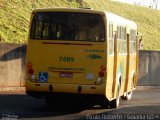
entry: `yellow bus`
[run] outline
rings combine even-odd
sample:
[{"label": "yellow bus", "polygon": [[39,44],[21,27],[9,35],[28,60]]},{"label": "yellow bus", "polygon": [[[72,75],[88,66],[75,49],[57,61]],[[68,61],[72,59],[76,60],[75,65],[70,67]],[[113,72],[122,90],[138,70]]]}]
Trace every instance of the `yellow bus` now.
[{"label": "yellow bus", "polygon": [[61,100],[73,98],[83,98],[89,96],[93,102],[93,100],[98,100],[100,105],[104,107],[118,108],[120,98],[127,100],[131,100],[132,92],[136,86],[137,81],[138,61],[138,57],[137,26],[134,22],[114,14],[103,11],[89,9],[57,8],[47,8],[45,9],[37,9],[32,12],[30,25],[28,45],[27,46],[27,61],[26,66],[27,66],[26,89],[27,94],[39,98],[45,98],[47,103],[51,104],[55,102]]}]

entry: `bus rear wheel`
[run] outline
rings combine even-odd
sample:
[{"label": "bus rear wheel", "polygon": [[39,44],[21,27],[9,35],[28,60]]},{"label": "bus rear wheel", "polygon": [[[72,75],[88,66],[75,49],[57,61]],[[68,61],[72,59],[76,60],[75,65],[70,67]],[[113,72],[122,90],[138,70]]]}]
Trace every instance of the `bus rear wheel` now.
[{"label": "bus rear wheel", "polygon": [[118,108],[119,106],[120,101],[120,97],[117,97],[117,98],[111,101],[106,100],[108,99],[103,100],[100,102],[100,106],[105,109]]},{"label": "bus rear wheel", "polygon": [[117,99],[115,99],[111,101],[110,100],[109,107],[112,108],[118,108],[120,103],[120,92],[121,84],[121,80],[120,78],[118,85],[117,93],[116,98]]},{"label": "bus rear wheel", "polygon": [[131,100],[132,96],[132,92],[133,94],[132,90],[131,92],[129,92],[125,95],[127,96],[121,96],[121,99],[124,100]]},{"label": "bus rear wheel", "polygon": [[108,104],[110,104],[110,108],[118,108],[120,103],[120,98],[118,96],[117,98],[113,100]]}]

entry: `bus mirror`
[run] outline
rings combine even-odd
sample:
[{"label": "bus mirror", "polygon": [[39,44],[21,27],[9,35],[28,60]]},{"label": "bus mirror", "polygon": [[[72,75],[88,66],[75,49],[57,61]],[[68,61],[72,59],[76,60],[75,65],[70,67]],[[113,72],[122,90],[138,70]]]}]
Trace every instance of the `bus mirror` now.
[{"label": "bus mirror", "polygon": [[143,49],[143,42],[142,35],[138,35],[138,47],[139,45],[138,49],[141,50]]}]

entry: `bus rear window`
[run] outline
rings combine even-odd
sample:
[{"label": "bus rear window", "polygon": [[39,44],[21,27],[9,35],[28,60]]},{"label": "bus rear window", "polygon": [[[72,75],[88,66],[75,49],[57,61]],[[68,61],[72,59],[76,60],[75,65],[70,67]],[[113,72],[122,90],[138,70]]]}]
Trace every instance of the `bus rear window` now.
[{"label": "bus rear window", "polygon": [[104,41],[105,37],[105,33],[104,22],[102,16],[98,14],[83,13],[79,13],[61,12],[39,12],[34,15],[31,26],[30,37],[33,40],[64,40],[83,41],[98,41],[96,42]]}]

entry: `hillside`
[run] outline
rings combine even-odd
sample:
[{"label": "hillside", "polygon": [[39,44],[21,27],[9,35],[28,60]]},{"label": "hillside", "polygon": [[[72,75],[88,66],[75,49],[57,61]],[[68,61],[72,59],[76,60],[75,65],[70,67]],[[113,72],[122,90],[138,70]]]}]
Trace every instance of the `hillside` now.
[{"label": "hillside", "polygon": [[82,4],[77,3],[75,0],[28,0],[0,0],[0,41],[4,42],[17,43],[25,43],[27,42],[29,21],[31,12],[31,11],[36,8],[57,7],[72,7],[76,8],[81,6],[86,7],[90,7],[94,9],[102,10],[106,10],[106,11],[115,13],[122,16],[132,20],[136,22],[139,28],[139,32],[143,33],[144,49],[149,50],[160,50],[160,31],[160,22],[157,20],[160,20],[160,11],[155,10],[148,8],[140,7],[132,5],[105,0],[87,0]]}]

